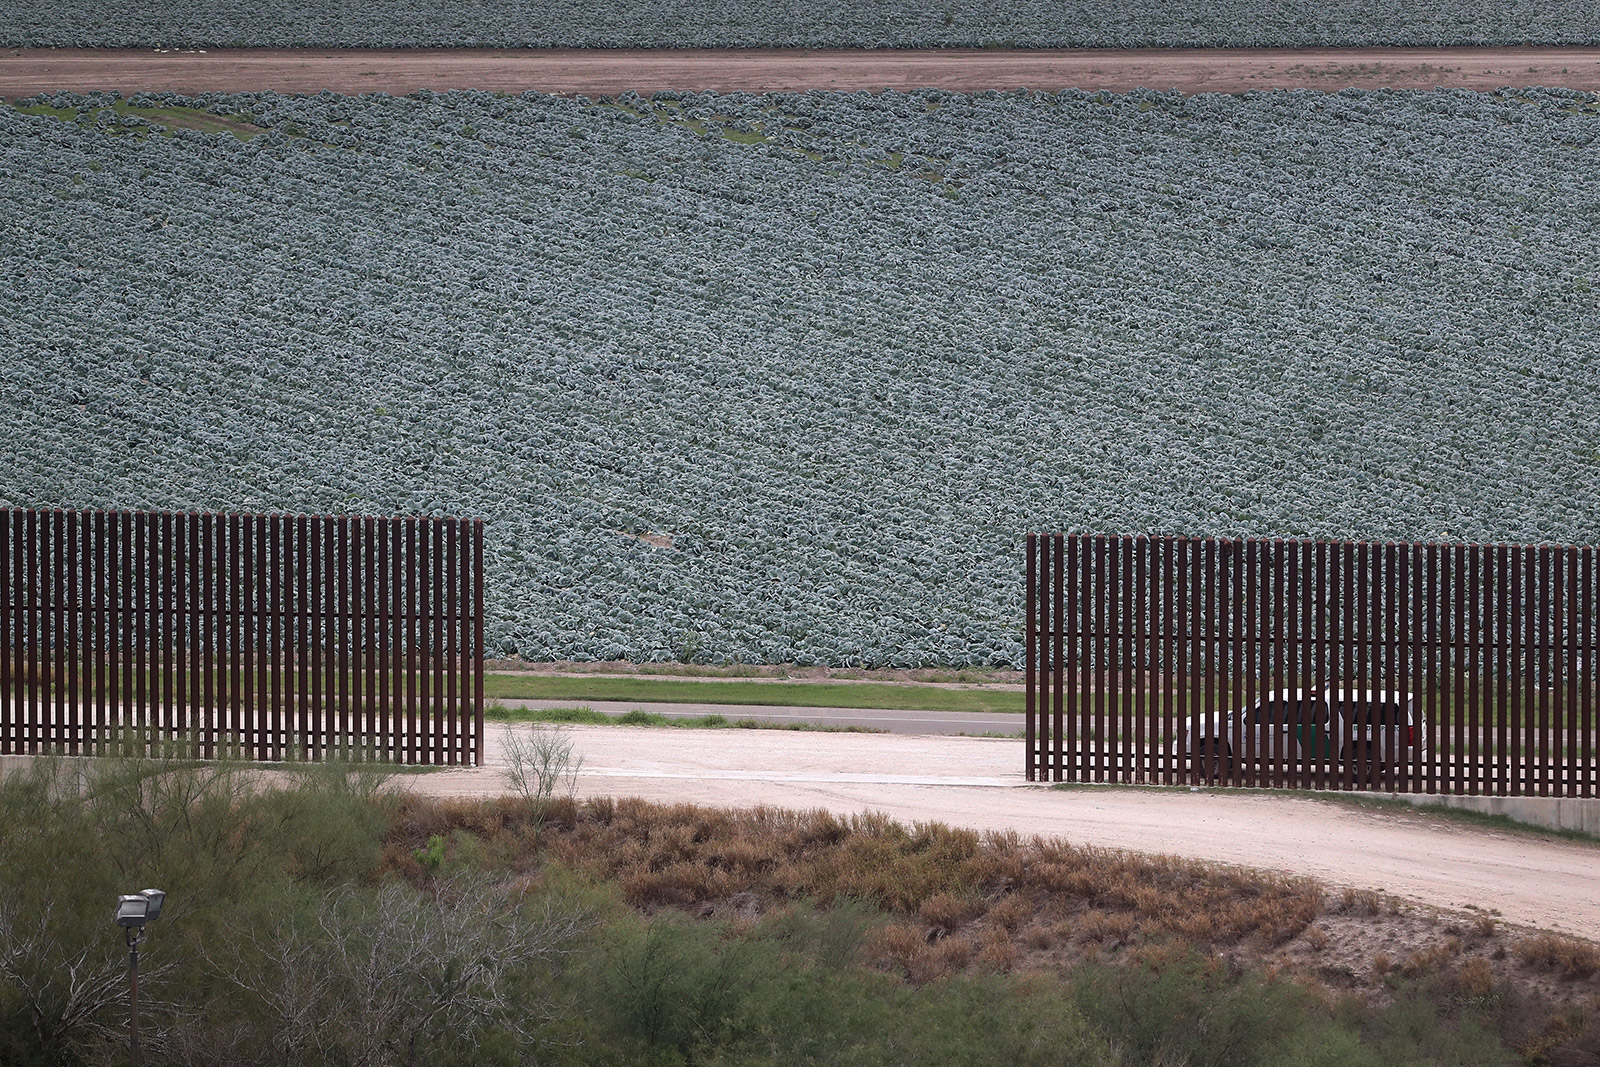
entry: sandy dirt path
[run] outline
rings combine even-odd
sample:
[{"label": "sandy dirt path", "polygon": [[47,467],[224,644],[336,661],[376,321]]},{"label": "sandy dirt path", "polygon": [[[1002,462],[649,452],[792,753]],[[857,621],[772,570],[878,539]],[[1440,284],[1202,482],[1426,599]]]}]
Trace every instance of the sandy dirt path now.
[{"label": "sandy dirt path", "polygon": [[205,51],[0,49],[0,96],[12,98],[59,90],[167,90],[181,92],[271,90],[289,93],[393,93],[456,89],[598,95],[663,90],[863,90],[933,88],[967,91],[986,89],[1177,89],[1186,93],[1298,87],[1332,91],[1347,87],[1425,89],[1443,86],[1479,89],[1538,85],[1600,90],[1600,48],[1527,48],[1502,49],[1078,50],[799,51],[795,50],[392,50],[260,49]]},{"label": "sandy dirt path", "polygon": [[[617,727],[571,727],[569,735],[583,761],[580,795],[641,796],[655,801],[744,806],[762,804],[850,813],[876,810],[905,821],[938,821],[979,830],[1010,830],[1062,837],[1077,843],[1171,854],[1312,876],[1336,885],[1375,889],[1446,908],[1498,908],[1507,921],[1600,939],[1600,845],[1471,828],[1420,815],[1375,813],[1299,797],[1113,788],[1048,789],[1022,780],[1020,741],[970,738],[796,733],[773,731],[686,731]],[[502,727],[490,726],[484,769],[440,772],[406,779],[412,788],[438,795],[491,795],[503,791],[499,775]]]}]

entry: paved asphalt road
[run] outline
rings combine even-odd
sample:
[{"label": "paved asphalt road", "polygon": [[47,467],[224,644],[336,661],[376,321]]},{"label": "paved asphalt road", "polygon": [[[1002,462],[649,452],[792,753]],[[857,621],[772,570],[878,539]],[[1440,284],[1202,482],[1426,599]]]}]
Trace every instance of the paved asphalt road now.
[{"label": "paved asphalt road", "polygon": [[989,735],[1021,736],[1025,721],[1020,714],[849,708],[780,707],[763,705],[506,699],[495,702],[507,707],[537,709],[584,707],[611,715],[620,715],[637,708],[675,718],[696,717],[717,714],[732,720],[749,718],[780,722],[801,722],[832,726],[857,726],[899,734],[942,735]]}]

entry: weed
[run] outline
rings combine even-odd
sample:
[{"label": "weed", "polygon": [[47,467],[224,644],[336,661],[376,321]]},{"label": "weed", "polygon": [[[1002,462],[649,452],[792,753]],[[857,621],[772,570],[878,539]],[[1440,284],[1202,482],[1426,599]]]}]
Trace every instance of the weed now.
[{"label": "weed", "polygon": [[1568,979],[1588,979],[1600,972],[1600,947],[1589,942],[1554,934],[1541,934],[1518,941],[1514,950],[1516,957],[1525,964],[1539,969],[1553,971]]},{"label": "weed", "polygon": [[508,726],[505,730],[503,748],[505,764],[502,774],[509,789],[520,798],[541,818],[558,799],[572,800],[583,758],[574,755],[571,738],[557,729],[535,726],[523,733]]}]

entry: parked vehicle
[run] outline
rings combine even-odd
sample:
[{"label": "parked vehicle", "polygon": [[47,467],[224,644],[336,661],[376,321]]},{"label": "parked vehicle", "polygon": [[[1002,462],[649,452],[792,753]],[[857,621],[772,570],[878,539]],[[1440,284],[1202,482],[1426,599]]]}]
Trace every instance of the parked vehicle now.
[{"label": "parked vehicle", "polygon": [[[1267,693],[1250,707],[1188,720],[1180,754],[1187,756],[1210,777],[1217,777],[1253,743],[1257,760],[1280,759],[1290,764],[1323,762],[1340,767],[1352,762],[1381,767],[1427,757],[1425,722],[1414,694],[1372,690],[1351,690],[1326,686],[1319,689],[1285,689]],[[1235,723],[1242,717],[1238,725],[1239,753],[1235,752]]]}]

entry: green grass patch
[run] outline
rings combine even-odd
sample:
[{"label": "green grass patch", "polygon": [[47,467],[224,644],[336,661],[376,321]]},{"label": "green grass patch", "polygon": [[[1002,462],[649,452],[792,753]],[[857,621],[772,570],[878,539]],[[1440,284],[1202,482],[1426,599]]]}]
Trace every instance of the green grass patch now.
[{"label": "green grass patch", "polygon": [[852,725],[830,725],[811,723],[786,723],[754,718],[729,719],[719,714],[684,717],[673,717],[641,709],[634,709],[619,715],[612,715],[584,707],[544,709],[518,709],[494,704],[485,709],[485,719],[503,722],[528,722],[562,724],[647,726],[683,729],[730,729],[785,730],[805,732],[879,733],[887,731]]},{"label": "green grass patch", "polygon": [[489,698],[662,703],[740,704],[770,706],[1021,713],[1024,709],[1024,693],[1017,691],[867,683],[696,681],[675,678],[619,677],[556,677],[519,674],[488,674],[484,689]]},{"label": "green grass patch", "polygon": [[[227,133],[244,142],[267,131],[267,127],[259,126],[237,115],[215,114],[200,108],[177,106],[142,107],[125,100],[116,100],[108,107],[101,106],[82,113],[73,108],[58,108],[46,104],[12,105],[21,113],[89,126],[99,121],[109,112],[124,118],[136,118],[165,127],[161,134],[170,137],[174,129],[186,129],[209,134]],[[113,134],[148,135],[152,130],[138,126],[110,126],[106,132]],[[304,136],[297,131],[290,130],[291,136]]]}]

